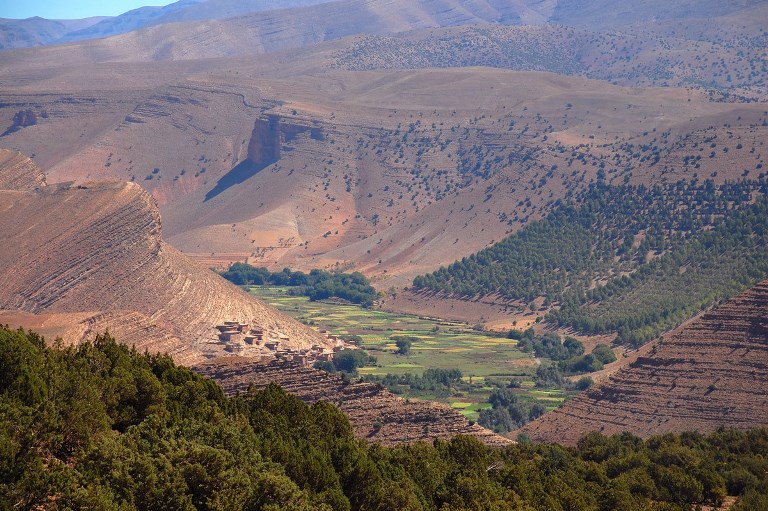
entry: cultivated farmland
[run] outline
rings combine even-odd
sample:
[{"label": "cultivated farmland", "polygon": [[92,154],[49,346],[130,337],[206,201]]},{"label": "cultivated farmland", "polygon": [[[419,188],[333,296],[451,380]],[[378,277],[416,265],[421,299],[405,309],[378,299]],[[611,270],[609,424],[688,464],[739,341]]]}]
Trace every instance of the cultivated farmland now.
[{"label": "cultivated farmland", "polygon": [[[427,391],[415,392],[406,388],[400,389],[404,396],[447,403],[471,418],[476,418],[478,410],[490,406],[486,401],[491,391],[498,385],[505,386],[515,379],[521,382],[519,390],[521,396],[543,400],[549,409],[559,406],[567,396],[567,391],[536,389],[532,378],[540,361],[517,349],[517,341],[473,329],[470,325],[417,316],[365,309],[356,306],[322,301],[311,302],[307,297],[290,296],[286,287],[251,287],[249,291],[266,303],[304,323],[337,335],[358,335],[362,340],[361,347],[377,358],[377,365],[360,368],[360,376],[374,375],[383,377],[388,374],[403,375],[409,373],[420,375],[427,369],[458,369],[462,372],[464,385],[453,392]],[[409,356],[397,355],[395,340],[399,336],[406,336],[413,339]]]}]

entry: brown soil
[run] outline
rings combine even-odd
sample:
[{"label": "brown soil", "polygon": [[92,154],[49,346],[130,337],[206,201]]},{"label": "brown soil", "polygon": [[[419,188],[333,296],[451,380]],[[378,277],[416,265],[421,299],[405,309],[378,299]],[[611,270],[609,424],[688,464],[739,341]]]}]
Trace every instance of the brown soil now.
[{"label": "brown soil", "polygon": [[277,383],[288,392],[297,396],[306,402],[326,401],[336,405],[348,416],[357,437],[384,444],[395,444],[440,438],[447,439],[459,434],[474,435],[487,444],[499,446],[507,445],[511,441],[475,424],[471,425],[464,416],[446,406],[422,401],[405,400],[394,395],[384,388],[370,383],[344,381],[340,377],[311,368],[274,362],[268,364],[257,360],[231,357],[217,360],[193,367],[196,371],[219,382],[229,395],[246,392],[251,385],[257,390],[271,383]]},{"label": "brown soil", "polygon": [[504,299],[500,297],[491,295],[468,300],[425,291],[399,291],[386,296],[380,303],[381,309],[465,322],[471,325],[481,324],[489,330],[507,331],[513,328],[525,329],[534,325],[537,317],[544,314],[544,311],[531,311],[526,303]]},{"label": "brown soil", "polygon": [[745,429],[768,426],[768,280],[730,301],[691,321],[676,333],[649,347],[649,353],[637,357],[635,361],[600,384],[569,401],[562,407],[527,425],[516,433],[526,433],[535,441],[555,441],[572,445],[588,431],[599,431],[609,434],[625,431],[644,437],[671,432],[694,430],[710,432],[722,426]]}]

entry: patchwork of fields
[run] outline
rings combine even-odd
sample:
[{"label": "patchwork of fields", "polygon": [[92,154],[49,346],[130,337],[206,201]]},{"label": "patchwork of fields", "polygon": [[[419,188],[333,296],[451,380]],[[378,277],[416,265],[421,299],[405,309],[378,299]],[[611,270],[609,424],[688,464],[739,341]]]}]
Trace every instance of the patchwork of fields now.
[{"label": "patchwork of fields", "polygon": [[[356,306],[322,301],[311,302],[307,297],[289,295],[287,287],[259,287],[250,287],[250,292],[268,304],[304,323],[337,335],[358,335],[362,340],[362,347],[377,358],[377,365],[359,369],[361,375],[413,374],[420,375],[428,368],[458,369],[462,372],[464,385],[452,391],[428,391],[414,392],[407,388],[397,389],[405,397],[431,400],[446,403],[474,420],[479,410],[491,406],[486,402],[495,385],[506,385],[513,380],[520,380],[520,396],[540,400],[549,408],[555,408],[565,400],[569,392],[560,390],[544,390],[535,388],[532,377],[539,362],[530,355],[519,350],[516,341],[474,330],[467,324],[361,308]],[[408,356],[397,354],[394,336],[407,336],[414,339]]]}]

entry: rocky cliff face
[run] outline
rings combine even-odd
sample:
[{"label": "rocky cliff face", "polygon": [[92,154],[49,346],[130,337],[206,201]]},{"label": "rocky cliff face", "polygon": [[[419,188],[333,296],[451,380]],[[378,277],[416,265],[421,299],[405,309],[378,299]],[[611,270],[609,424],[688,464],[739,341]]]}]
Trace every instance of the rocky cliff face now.
[{"label": "rocky cliff face", "polygon": [[311,368],[274,362],[267,363],[242,358],[227,358],[206,363],[195,367],[196,371],[219,382],[230,395],[245,392],[252,386],[258,389],[272,383],[278,383],[287,391],[310,403],[322,400],[335,404],[348,416],[357,437],[384,444],[392,444],[439,438],[450,438],[459,434],[473,435],[490,445],[508,445],[510,441],[475,424],[471,425],[461,414],[445,406],[421,401],[407,401],[395,396],[382,387],[369,383],[345,381],[339,377]]},{"label": "rocky cliff face", "polygon": [[248,147],[248,158],[252,163],[262,166],[266,166],[279,160],[280,156],[280,152],[281,138],[279,128],[279,118],[276,116],[270,116],[265,119],[256,119],[252,135]]},{"label": "rocky cliff face", "polygon": [[198,266],[162,240],[160,214],[152,198],[138,185],[127,183],[88,183],[77,186],[63,185],[46,187],[33,192],[0,191],[0,234],[5,241],[0,256],[0,309],[23,311],[38,314],[92,312],[84,322],[86,333],[109,329],[119,340],[157,351],[169,351],[181,362],[190,363],[223,353],[224,346],[218,344],[215,326],[229,320],[246,322],[265,330],[286,336],[285,347],[299,348],[326,342],[323,336],[257,301],[209,270]]},{"label": "rocky cliff face", "polygon": [[281,157],[281,150],[284,143],[290,142],[300,135],[307,134],[311,139],[320,141],[324,140],[323,128],[314,123],[301,124],[284,120],[278,115],[268,115],[256,120],[248,148],[248,159],[256,165],[264,167],[278,161]]},{"label": "rocky cliff face", "polygon": [[621,371],[602,384],[569,401],[561,408],[524,427],[521,431],[535,440],[574,443],[588,431],[599,431],[609,434],[627,431],[643,437],[670,432],[693,430],[709,432],[721,426],[746,429],[768,426],[768,280],[692,322],[677,334],[657,345],[648,357],[641,357],[628,368]]}]

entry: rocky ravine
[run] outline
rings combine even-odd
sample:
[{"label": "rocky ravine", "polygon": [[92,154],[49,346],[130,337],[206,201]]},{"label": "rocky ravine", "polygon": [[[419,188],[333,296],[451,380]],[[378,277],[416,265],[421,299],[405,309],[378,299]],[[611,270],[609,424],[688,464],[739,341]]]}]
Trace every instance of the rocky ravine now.
[{"label": "rocky ravine", "polygon": [[[280,337],[286,348],[303,348],[328,343],[324,336],[268,307],[207,269],[199,266],[162,240],[160,214],[154,201],[140,186],[129,183],[85,183],[77,186],[64,184],[41,187],[34,191],[0,190],[0,305],[5,323],[23,324],[8,320],[9,315],[24,313],[43,315],[57,314],[57,324],[67,323],[62,318],[69,314],[78,328],[65,330],[73,336],[65,342],[79,342],[107,329],[121,341],[150,351],[169,352],[178,362],[192,363],[223,354],[224,346],[218,342],[215,326],[233,320],[244,322],[265,331],[267,336]],[[31,327],[46,321],[41,319],[23,326]]]},{"label": "rocky ravine", "polygon": [[488,445],[506,445],[512,442],[476,424],[471,425],[461,414],[445,406],[430,402],[405,400],[394,395],[384,388],[370,383],[344,381],[339,377],[312,368],[278,362],[266,363],[260,360],[237,357],[228,357],[195,366],[196,371],[219,382],[228,395],[245,392],[252,386],[257,389],[276,383],[306,402],[326,401],[336,405],[348,416],[357,437],[384,444],[391,444],[439,438],[450,438],[458,434],[474,435]]},{"label": "rocky ravine", "polygon": [[647,357],[639,357],[637,361],[614,375],[604,383],[578,396],[559,409],[519,430],[537,441],[555,441],[572,445],[587,432],[598,431],[609,434],[627,431],[643,437],[670,432],[694,430],[709,432],[721,426],[746,429],[768,426],[768,280],[695,320],[669,339],[659,343]]}]

